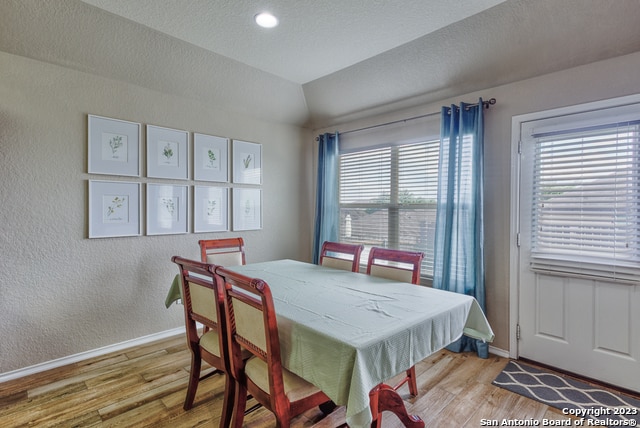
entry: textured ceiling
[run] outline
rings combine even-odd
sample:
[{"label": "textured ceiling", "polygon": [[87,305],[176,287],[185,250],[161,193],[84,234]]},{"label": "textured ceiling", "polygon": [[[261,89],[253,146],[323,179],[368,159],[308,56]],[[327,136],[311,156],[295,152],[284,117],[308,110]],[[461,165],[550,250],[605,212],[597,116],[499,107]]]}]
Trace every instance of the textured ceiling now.
[{"label": "textured ceiling", "polygon": [[[267,120],[319,129],[374,114],[427,104],[569,68],[640,51],[640,0],[463,0],[452,1],[434,0],[251,0],[0,0],[0,51],[50,63],[174,95],[191,98],[230,114],[240,113]],[[251,18],[264,7],[280,15],[281,25],[271,31],[254,27]]]},{"label": "textured ceiling", "polygon": [[[503,2],[504,0],[408,0],[399,1],[369,0],[361,1],[343,0],[82,0],[88,3],[189,43],[300,84],[306,83],[362,61],[418,38]],[[267,9],[279,18],[280,25],[273,29],[262,29],[252,20],[256,14]]]},{"label": "textured ceiling", "polygon": [[[499,5],[333,74],[304,85],[305,96],[315,124],[324,126],[386,110],[417,106],[467,94],[602,60],[640,51],[640,28],[637,21],[640,16],[640,0],[509,0]],[[490,98],[492,93],[484,93],[483,97]]]}]

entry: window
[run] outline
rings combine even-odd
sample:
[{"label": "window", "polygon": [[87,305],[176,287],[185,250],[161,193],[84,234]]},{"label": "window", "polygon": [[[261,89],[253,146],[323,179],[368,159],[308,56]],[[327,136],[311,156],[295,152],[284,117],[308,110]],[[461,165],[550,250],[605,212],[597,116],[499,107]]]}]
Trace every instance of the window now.
[{"label": "window", "polygon": [[564,118],[550,128],[531,129],[533,180],[531,224],[532,250],[532,266],[534,270],[561,272],[626,281],[637,281],[640,269],[640,109],[627,107],[622,110],[592,112],[587,115],[575,115]]},{"label": "window", "polygon": [[421,251],[425,253],[421,271],[423,276],[433,276],[433,253],[435,226],[438,173],[439,139],[426,142],[390,146],[342,154],[340,158],[339,192],[340,214],[340,238],[341,242],[366,244],[361,263],[366,263],[369,248],[375,246],[414,251]]}]

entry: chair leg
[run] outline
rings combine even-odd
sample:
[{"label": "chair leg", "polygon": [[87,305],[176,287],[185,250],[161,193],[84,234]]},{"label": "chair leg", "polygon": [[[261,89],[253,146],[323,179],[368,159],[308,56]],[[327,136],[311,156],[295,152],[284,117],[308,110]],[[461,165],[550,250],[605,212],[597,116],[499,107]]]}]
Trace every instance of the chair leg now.
[{"label": "chair leg", "polygon": [[370,406],[372,418],[371,428],[381,428],[382,417],[382,413],[379,409],[379,392],[382,385],[378,385],[371,390],[369,394]]},{"label": "chair leg", "polygon": [[198,385],[200,376],[201,364],[201,358],[199,352],[192,350],[192,358],[189,379],[187,392],[185,400],[183,407],[184,410],[188,410],[192,408],[195,397],[196,392]]},{"label": "chair leg", "polygon": [[408,414],[404,402],[398,393],[391,387],[384,384],[380,384],[371,391],[369,395],[371,404],[372,414],[374,419],[371,426],[374,428],[380,428],[382,420],[382,412],[389,411],[395,414],[400,420],[403,426],[409,428],[424,428],[426,423],[418,416]]},{"label": "chair leg", "polygon": [[230,379],[235,385],[235,390],[233,406],[233,413],[232,422],[231,426],[235,428],[242,428],[244,416],[244,411],[246,406],[247,396],[247,391],[246,386],[244,386],[235,379]]},{"label": "chair leg", "polygon": [[392,388],[397,391],[401,387],[407,382],[410,394],[415,397],[418,393],[417,384],[416,380],[415,367],[411,367],[410,369],[406,371],[405,377],[398,383]]},{"label": "chair leg", "polygon": [[415,371],[415,367],[413,366],[408,370],[406,371],[405,376],[401,381],[396,384],[393,388],[396,391],[406,383],[408,383],[408,386],[410,394],[415,397],[418,393],[416,377]]},{"label": "chair leg", "polygon": [[229,428],[231,424],[233,415],[234,405],[235,396],[236,384],[235,380],[228,374],[224,372],[225,380],[225,386],[222,410],[220,422],[220,428]]},{"label": "chair leg", "polygon": [[276,428],[290,428],[291,419],[291,415],[283,415],[276,413],[275,412],[276,422]]},{"label": "chair leg", "polygon": [[406,373],[408,378],[408,382],[409,390],[410,394],[414,397],[418,395],[418,391],[416,377],[415,366],[412,366]]}]

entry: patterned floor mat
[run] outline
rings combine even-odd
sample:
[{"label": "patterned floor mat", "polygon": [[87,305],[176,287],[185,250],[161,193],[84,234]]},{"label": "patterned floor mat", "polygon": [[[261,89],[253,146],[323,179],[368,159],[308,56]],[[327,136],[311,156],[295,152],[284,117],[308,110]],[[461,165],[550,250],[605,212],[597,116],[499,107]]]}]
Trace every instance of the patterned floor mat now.
[{"label": "patterned floor mat", "polygon": [[596,423],[584,423],[585,426],[592,425],[604,426],[603,422],[610,426],[636,426],[640,420],[640,400],[624,395],[618,394],[563,376],[516,361],[510,361],[505,368],[492,383],[495,385],[559,409],[566,409],[571,414],[586,420],[590,419],[600,421]]}]

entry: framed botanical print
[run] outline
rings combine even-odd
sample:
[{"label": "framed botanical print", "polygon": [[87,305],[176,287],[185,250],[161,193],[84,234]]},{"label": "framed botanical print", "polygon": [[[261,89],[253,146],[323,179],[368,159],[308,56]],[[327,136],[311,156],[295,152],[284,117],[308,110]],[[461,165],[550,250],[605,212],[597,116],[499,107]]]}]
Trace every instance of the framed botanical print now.
[{"label": "framed botanical print", "polygon": [[194,186],[194,233],[205,232],[211,232],[228,231],[228,209],[229,187],[199,186]]},{"label": "framed botanical print", "polygon": [[178,234],[188,233],[189,229],[189,218],[188,214],[189,198],[189,186],[183,185],[147,184],[147,235]]},{"label": "framed botanical print", "polygon": [[228,153],[228,148],[229,142],[227,138],[220,137],[196,133],[194,133],[194,179],[204,181],[225,182],[229,182],[228,167],[229,158]]},{"label": "framed botanical print", "polygon": [[182,179],[187,180],[189,171],[189,137],[188,132],[184,131],[160,127],[151,125],[147,125],[147,177],[174,179]]},{"label": "framed botanical print", "polygon": [[141,124],[93,115],[88,115],[88,173],[128,176],[140,176],[140,148]]},{"label": "framed botanical print", "polygon": [[89,238],[136,236],[141,235],[141,184],[121,181],[105,181],[89,180]]},{"label": "framed botanical print", "polygon": [[233,142],[233,182],[244,184],[262,184],[262,161],[261,144],[235,140]]},{"label": "framed botanical print", "polygon": [[262,193],[261,189],[253,188],[233,188],[233,231],[254,230],[262,229],[262,210],[261,199]]}]

